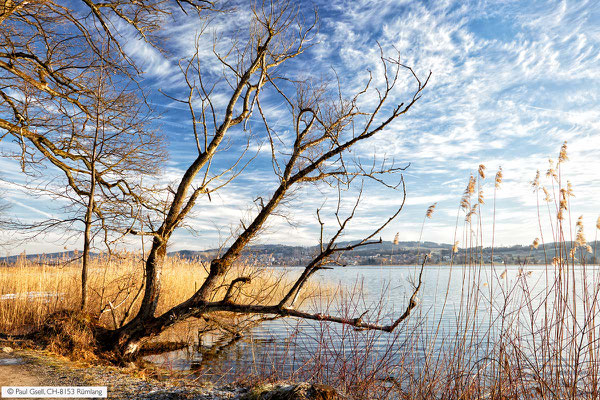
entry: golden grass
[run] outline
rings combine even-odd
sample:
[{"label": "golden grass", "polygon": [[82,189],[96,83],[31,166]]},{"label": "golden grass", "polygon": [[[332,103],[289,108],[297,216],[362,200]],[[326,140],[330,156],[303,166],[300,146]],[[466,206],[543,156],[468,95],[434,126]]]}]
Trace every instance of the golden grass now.
[{"label": "golden grass", "polygon": [[[21,258],[14,265],[0,267],[0,331],[15,334],[34,330],[42,325],[49,315],[57,311],[78,309],[81,297],[81,267],[79,262],[56,265],[47,265],[49,260],[40,259],[33,261]],[[142,296],[143,263],[131,254],[126,254],[119,257],[108,258],[102,257],[92,259],[89,271],[89,301],[85,311],[109,329],[120,325],[134,316]],[[223,297],[230,281],[235,277],[250,276],[252,281],[234,290],[232,299],[246,303],[269,303],[278,300],[292,282],[283,270],[264,268],[241,264],[230,271],[214,295],[217,300]],[[199,260],[188,260],[177,257],[168,257],[164,263],[161,281],[161,294],[157,312],[161,313],[189,297],[199,288],[207,274],[206,264]],[[315,291],[315,287],[308,286],[305,291],[304,299]]]}]

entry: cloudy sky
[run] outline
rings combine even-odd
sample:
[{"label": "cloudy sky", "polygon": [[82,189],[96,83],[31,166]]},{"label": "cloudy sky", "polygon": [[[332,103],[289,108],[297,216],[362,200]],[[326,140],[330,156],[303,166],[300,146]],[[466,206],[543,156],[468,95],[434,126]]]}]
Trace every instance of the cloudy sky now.
[{"label": "cloudy sky", "polygon": [[[381,82],[380,47],[387,56],[399,52],[402,62],[413,67],[418,76],[433,75],[423,96],[410,112],[381,134],[355,150],[355,156],[364,161],[374,157],[411,165],[405,172],[407,199],[402,214],[380,235],[390,241],[398,231],[400,240],[418,240],[428,205],[438,202],[433,218],[426,221],[421,240],[450,243],[464,240],[464,212],[459,212],[459,204],[471,174],[476,175],[479,164],[486,165],[486,178],[481,182],[485,203],[480,214],[483,243],[489,246],[495,224],[495,245],[528,244],[541,235],[538,220],[537,197],[530,184],[539,169],[542,183],[552,193],[553,183],[546,175],[549,157],[556,161],[561,146],[566,140],[569,160],[561,165],[561,177],[571,182],[575,197],[570,198],[571,224],[582,214],[588,239],[593,241],[600,200],[600,3],[596,1],[366,1],[333,1],[315,1],[320,26],[312,47],[287,67],[291,77],[329,81],[334,70],[346,95],[358,89],[372,71],[375,83]],[[226,241],[242,219],[248,219],[254,211],[252,199],[267,195],[274,185],[269,153],[264,147],[257,115],[250,121],[256,139],[250,144],[257,157],[241,176],[213,197],[201,201],[189,222],[194,232],[182,230],[172,239],[171,250],[212,248]],[[195,20],[180,17],[166,28],[171,53],[163,55],[138,40],[129,40],[127,50],[145,69],[144,86],[176,95],[183,93],[177,62],[194,50],[195,37],[201,25]],[[273,217],[261,238],[261,242],[314,245],[318,238],[317,207],[322,209],[328,224],[333,222],[337,193],[325,187],[308,187],[295,194],[285,208],[286,218]],[[169,140],[170,160],[162,176],[165,181],[174,180],[196,153],[188,115],[180,106],[155,92],[151,100],[163,115],[159,125]],[[385,220],[401,202],[401,193],[366,182],[362,204],[345,238],[358,238]],[[198,42],[208,76],[218,76],[218,63],[210,60],[214,35],[219,35],[224,46],[236,30],[247,32],[251,17],[242,4],[236,12],[212,19]],[[4,195],[18,217],[29,220],[57,213],[40,199],[32,199],[6,181],[19,181],[18,166],[2,160]],[[280,97],[266,96],[265,107],[272,114],[272,122],[282,137],[289,131],[291,117]],[[66,245],[51,235],[39,242],[11,247],[10,253],[60,250]],[[554,218],[554,203],[548,208],[540,196],[543,240],[551,241],[550,217]],[[409,75],[400,75],[403,80],[392,101],[404,101],[415,86]],[[231,141],[230,154],[221,153],[225,163],[237,153],[240,140]],[[504,178],[494,197],[494,175],[501,165]],[[308,20],[313,17],[313,5],[303,1],[301,7]],[[343,194],[347,204],[352,204],[356,188]],[[215,102],[224,102],[227,92],[216,93]]]}]

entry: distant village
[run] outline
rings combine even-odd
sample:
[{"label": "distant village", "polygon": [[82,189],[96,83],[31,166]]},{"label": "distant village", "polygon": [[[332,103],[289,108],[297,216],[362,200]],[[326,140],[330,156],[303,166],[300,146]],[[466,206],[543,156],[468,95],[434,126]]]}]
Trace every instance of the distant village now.
[{"label": "distant village", "polygon": [[[336,254],[335,261],[340,265],[413,265],[422,263],[425,255],[428,255],[426,265],[473,264],[490,264],[493,259],[494,264],[518,265],[545,264],[550,265],[561,253],[563,259],[567,258],[571,261],[571,252],[577,263],[598,264],[596,249],[600,252],[600,241],[589,243],[587,249],[567,241],[561,248],[554,243],[540,244],[536,247],[519,245],[496,247],[473,247],[465,249],[448,244],[440,244],[432,242],[400,242],[396,244],[388,241],[383,242]],[[276,245],[256,245],[248,247],[242,256],[246,261],[266,266],[304,266],[311,262],[318,253],[319,246],[291,246],[274,244]],[[56,265],[62,264],[58,260],[78,260],[81,252],[75,251],[46,254],[24,254],[0,258],[0,265],[9,265],[24,257],[30,260],[42,259],[49,265],[53,264],[52,260],[57,260]],[[191,260],[210,261],[218,256],[218,250],[197,251],[193,250],[181,250],[168,253],[169,255]],[[341,248],[353,242],[346,242],[338,244]],[[92,253],[93,258],[101,255],[97,253]]]},{"label": "distant village", "polygon": [[[432,242],[402,242],[396,243],[384,241],[384,242],[363,247],[337,255],[337,262],[342,265],[413,265],[422,263],[424,256],[428,255],[427,265],[488,263],[492,261],[496,264],[518,265],[537,264],[552,264],[553,260],[562,253],[564,258],[569,256],[573,244],[567,242],[566,247],[559,248],[552,243],[536,247],[519,245],[491,248],[492,247],[455,248],[449,244],[440,244]],[[248,259],[261,264],[271,266],[299,266],[308,264],[318,252],[318,246],[307,247],[278,245],[258,245],[250,247],[243,255]],[[575,247],[574,256],[577,262],[582,260],[587,264],[598,264],[594,252],[590,253],[584,248]],[[199,252],[183,250],[173,253],[185,258],[205,258],[209,260],[216,256],[216,252],[212,250]],[[589,244],[595,250],[597,242]],[[348,243],[339,243],[343,246]]]}]

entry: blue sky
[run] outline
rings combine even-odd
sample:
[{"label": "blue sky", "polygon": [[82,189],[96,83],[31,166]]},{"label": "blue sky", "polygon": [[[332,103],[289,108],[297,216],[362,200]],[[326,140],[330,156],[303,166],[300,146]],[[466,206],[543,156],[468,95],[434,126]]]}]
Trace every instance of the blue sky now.
[{"label": "blue sky", "polygon": [[[355,154],[365,160],[374,155],[412,165],[404,174],[408,198],[403,213],[381,235],[384,240],[392,240],[397,231],[401,240],[418,240],[424,215],[428,206],[437,201],[434,217],[426,222],[422,240],[451,243],[455,240],[458,205],[471,173],[475,174],[480,163],[486,166],[487,177],[482,188],[487,203],[482,207],[483,243],[489,244],[492,236],[493,176],[502,165],[504,180],[496,195],[496,244],[527,244],[540,237],[535,196],[530,184],[539,168],[543,184],[552,187],[545,175],[549,158],[556,160],[561,144],[567,140],[569,160],[562,167],[562,177],[572,183],[575,196],[571,201],[572,224],[582,214],[588,239],[594,239],[600,194],[600,1],[371,1],[316,1],[320,24],[315,45],[290,65],[290,76],[329,80],[334,68],[345,92],[351,93],[368,79],[367,70],[380,73],[378,42],[387,55],[398,49],[403,63],[412,66],[419,76],[433,75],[421,101],[387,131],[355,149]],[[253,144],[258,156],[242,176],[210,200],[202,200],[188,223],[196,232],[179,231],[173,238],[170,249],[206,249],[226,242],[241,220],[252,215],[252,199],[267,194],[273,185],[269,156],[258,138]],[[144,84],[152,90],[162,89],[174,95],[182,93],[176,61],[192,52],[198,21],[180,17],[166,28],[171,54],[165,55],[136,40],[128,40],[127,51],[145,68]],[[297,193],[285,209],[289,218],[273,218],[261,238],[261,242],[312,245],[317,239],[316,209],[320,207],[331,224],[337,194],[326,187],[309,187]],[[170,160],[162,179],[171,182],[195,155],[188,114],[171,101],[155,93],[151,99],[163,116],[160,127],[169,139]],[[346,238],[357,238],[385,220],[400,202],[401,194],[369,183],[365,187],[364,200]],[[2,158],[0,166],[6,198],[20,218],[29,220],[57,213],[42,199],[32,199],[7,181],[22,182],[17,166]],[[209,60],[214,32],[227,39],[236,29],[247,30],[249,14],[242,1],[236,13],[214,18],[199,43],[212,73],[218,73],[218,64]],[[11,247],[8,253],[62,250],[65,244],[54,234],[39,242]],[[264,99],[279,130],[284,134],[291,118],[281,101],[274,96]],[[404,101],[412,86],[408,78],[393,100]],[[464,214],[459,214],[457,241],[462,238]],[[551,235],[546,217],[541,218],[546,241]],[[310,15],[313,5],[302,1],[303,11]],[[233,140],[231,154],[235,154],[239,141]],[[260,139],[259,123],[253,116],[257,135]],[[346,193],[350,204],[356,190]]]}]

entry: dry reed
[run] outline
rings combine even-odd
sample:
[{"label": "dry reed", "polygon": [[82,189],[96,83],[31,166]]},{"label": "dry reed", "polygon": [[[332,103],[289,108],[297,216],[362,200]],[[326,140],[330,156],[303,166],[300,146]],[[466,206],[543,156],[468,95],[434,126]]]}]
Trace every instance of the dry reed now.
[{"label": "dry reed", "polygon": [[[80,303],[80,284],[81,268],[78,262],[69,263],[67,259],[55,260],[40,258],[33,260],[20,257],[13,265],[0,266],[0,331],[15,334],[36,330],[42,325],[50,314],[64,310],[76,310]],[[116,257],[96,257],[92,259],[89,274],[89,289],[90,297],[86,312],[102,324],[110,328],[122,325],[134,315],[141,297],[143,270],[143,263],[132,254],[121,254]],[[222,284],[214,294],[216,300],[224,295],[229,281],[238,276],[250,277],[251,281],[236,290],[233,294],[237,301],[248,303],[263,303],[280,298],[290,283],[282,269],[260,268],[241,262],[223,278]],[[199,288],[207,274],[207,263],[197,259],[191,260],[179,257],[168,257],[164,263],[161,279],[161,294],[157,312],[163,312],[189,297]],[[308,285],[302,298],[309,297],[315,288]]]},{"label": "dry reed", "polygon": [[[327,323],[304,326],[293,333],[282,358],[263,361],[255,379],[291,379],[331,383],[345,393],[347,399],[600,399],[600,306],[600,269],[588,261],[590,256],[595,261],[596,250],[586,242],[582,217],[578,218],[572,234],[569,223],[571,212],[569,198],[574,196],[574,188],[562,178],[561,165],[568,161],[566,141],[561,148],[557,165],[551,161],[547,177],[549,190],[541,184],[539,172],[532,183],[535,193],[543,193],[545,202],[536,206],[540,232],[533,241],[532,250],[541,246],[549,261],[543,266],[528,266],[526,258],[521,265],[495,267],[493,260],[484,260],[480,252],[483,240],[482,207],[471,206],[471,196],[477,192],[481,199],[485,167],[480,166],[477,179],[471,176],[460,203],[464,214],[462,250],[455,241],[452,253],[465,252],[465,264],[450,265],[450,274],[457,273],[460,286],[452,295],[458,297],[459,305],[453,312],[451,325],[442,322],[449,293],[447,288],[441,313],[411,316],[411,322],[391,335],[374,332],[361,332]],[[348,316],[361,315],[365,309],[361,286],[342,297],[335,311]],[[380,321],[386,319],[389,308],[383,301],[378,307],[369,306],[365,319]],[[492,226],[495,231],[496,192],[503,178],[499,168],[494,181]],[[543,207],[547,208],[550,233],[541,230]],[[312,356],[302,359],[294,354],[295,349],[307,350]],[[311,330],[309,346],[298,339]],[[596,224],[596,239],[600,224],[600,217]],[[326,310],[332,305],[325,303]]]}]

